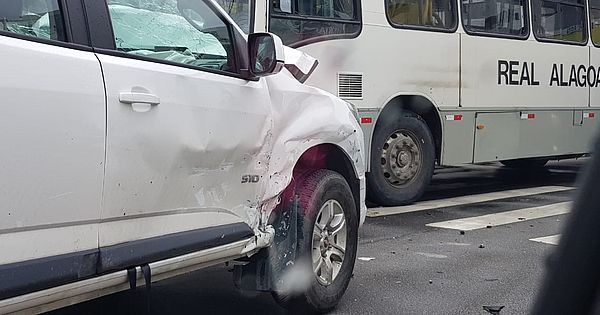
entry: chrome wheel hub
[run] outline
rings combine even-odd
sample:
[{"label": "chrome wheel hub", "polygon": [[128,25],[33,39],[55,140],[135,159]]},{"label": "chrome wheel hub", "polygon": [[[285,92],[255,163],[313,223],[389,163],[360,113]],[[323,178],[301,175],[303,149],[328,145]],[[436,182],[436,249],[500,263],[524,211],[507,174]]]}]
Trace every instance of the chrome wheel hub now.
[{"label": "chrome wheel hub", "polygon": [[330,285],[335,280],[341,269],[345,255],[347,235],[346,234],[346,221],[342,206],[335,200],[329,200],[324,203],[319,212],[313,229],[312,244],[312,261],[314,274],[319,282],[324,285]]},{"label": "chrome wheel hub", "polygon": [[422,155],[421,148],[416,138],[412,133],[402,130],[398,130],[389,136],[383,147],[381,154],[381,162],[383,174],[388,183],[395,186],[402,186],[413,180],[420,170],[422,163]]}]

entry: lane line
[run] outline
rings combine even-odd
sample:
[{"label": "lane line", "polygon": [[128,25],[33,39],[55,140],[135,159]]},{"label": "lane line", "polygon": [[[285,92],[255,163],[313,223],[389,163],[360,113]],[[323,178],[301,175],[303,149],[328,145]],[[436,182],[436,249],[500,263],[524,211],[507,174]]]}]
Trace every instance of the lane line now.
[{"label": "lane line", "polygon": [[574,190],[574,187],[558,186],[542,186],[532,188],[518,189],[495,192],[448,198],[444,199],[419,202],[413,205],[394,207],[384,207],[368,209],[367,216],[370,217],[376,217],[392,215],[413,212],[428,210],[445,207],[455,206],[490,201],[514,197],[519,197],[547,193]]},{"label": "lane line", "polygon": [[466,231],[485,228],[488,226],[495,226],[502,225],[536,219],[565,214],[570,211],[572,202],[568,201],[541,206],[521,209],[497,213],[473,217],[445,221],[427,224],[426,226],[433,227]]},{"label": "lane line", "polygon": [[560,234],[556,235],[554,235],[543,237],[529,239],[530,241],[548,244],[554,245],[558,245],[559,240],[560,238]]}]

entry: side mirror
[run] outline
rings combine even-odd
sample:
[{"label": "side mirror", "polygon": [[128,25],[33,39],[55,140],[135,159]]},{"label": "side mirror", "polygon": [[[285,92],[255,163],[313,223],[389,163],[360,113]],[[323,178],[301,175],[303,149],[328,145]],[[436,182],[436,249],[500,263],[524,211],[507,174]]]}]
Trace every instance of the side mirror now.
[{"label": "side mirror", "polygon": [[259,77],[273,75],[279,72],[283,67],[285,62],[284,49],[283,43],[279,37],[273,34],[267,33],[253,33],[248,36],[248,44],[250,64],[250,72],[255,76]]}]

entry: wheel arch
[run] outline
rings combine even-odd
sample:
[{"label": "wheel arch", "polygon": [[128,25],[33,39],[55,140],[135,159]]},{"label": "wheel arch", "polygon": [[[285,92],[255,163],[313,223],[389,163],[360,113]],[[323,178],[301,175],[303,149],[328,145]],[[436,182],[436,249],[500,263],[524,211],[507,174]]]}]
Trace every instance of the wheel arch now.
[{"label": "wheel arch", "polygon": [[[361,206],[360,189],[360,180],[358,175],[358,171],[355,167],[353,161],[343,149],[337,145],[329,143],[323,143],[311,147],[304,151],[297,161],[293,169],[293,178],[296,179],[301,177],[308,172],[319,169],[326,169],[334,171],[340,174],[348,183],[352,192],[357,213],[360,217]],[[285,193],[289,190],[294,189],[295,185],[291,184],[286,189]]]},{"label": "wheel arch", "polygon": [[[403,110],[409,110],[420,116],[426,124],[431,132],[434,139],[436,160],[440,162],[441,160],[442,139],[442,124],[439,112],[433,100],[423,95],[415,94],[403,94],[392,97],[380,111],[379,111],[371,137],[375,134],[375,130],[380,124],[385,122],[385,117],[395,117]],[[374,139],[371,139],[370,144],[372,145]],[[373,153],[370,149],[369,152]],[[370,161],[370,158],[366,160]]]}]

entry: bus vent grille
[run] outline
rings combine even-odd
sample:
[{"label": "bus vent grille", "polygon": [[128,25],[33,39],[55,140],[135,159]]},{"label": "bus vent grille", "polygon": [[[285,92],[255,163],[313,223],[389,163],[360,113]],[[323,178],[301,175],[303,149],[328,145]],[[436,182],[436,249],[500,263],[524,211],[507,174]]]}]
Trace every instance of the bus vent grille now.
[{"label": "bus vent grille", "polygon": [[363,75],[360,73],[338,73],[338,97],[346,99],[363,99]]}]

